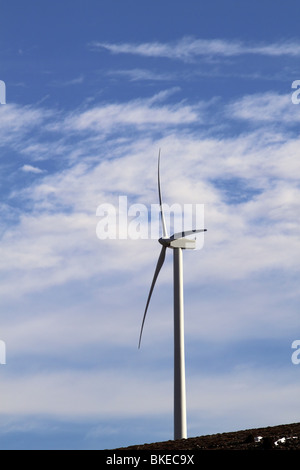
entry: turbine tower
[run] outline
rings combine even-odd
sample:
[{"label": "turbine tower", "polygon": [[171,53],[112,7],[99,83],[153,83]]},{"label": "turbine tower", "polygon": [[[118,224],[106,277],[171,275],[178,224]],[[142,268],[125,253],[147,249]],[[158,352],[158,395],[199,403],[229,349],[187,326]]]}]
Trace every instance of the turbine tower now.
[{"label": "turbine tower", "polygon": [[182,250],[187,249],[196,249],[196,239],[186,238],[192,234],[206,231],[206,229],[197,229],[180,232],[169,236],[167,231],[162,201],[160,178],[160,151],[159,149],[158,162],[158,190],[160,209],[162,229],[163,236],[158,241],[162,246],[150,289],[142,322],[139,340],[139,347],[140,349],[142,335],[146,316],[153,290],[158,276],[164,262],[167,248],[173,249],[173,266],[174,300],[174,439],[183,439],[187,438],[186,401],[185,366],[184,335],[184,313],[183,290],[183,267]]}]

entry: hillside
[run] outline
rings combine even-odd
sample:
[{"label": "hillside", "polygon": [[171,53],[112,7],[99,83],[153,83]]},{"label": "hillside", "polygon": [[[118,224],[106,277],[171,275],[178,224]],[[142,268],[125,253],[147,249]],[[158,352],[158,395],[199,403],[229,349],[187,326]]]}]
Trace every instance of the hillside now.
[{"label": "hillside", "polygon": [[167,450],[169,451],[180,450],[261,450],[273,449],[275,450],[300,450],[300,423],[295,423],[291,424],[281,425],[276,426],[243,430],[232,432],[223,433],[190,438],[183,440],[173,440],[148,444],[137,445],[115,450],[148,450],[152,451]]}]

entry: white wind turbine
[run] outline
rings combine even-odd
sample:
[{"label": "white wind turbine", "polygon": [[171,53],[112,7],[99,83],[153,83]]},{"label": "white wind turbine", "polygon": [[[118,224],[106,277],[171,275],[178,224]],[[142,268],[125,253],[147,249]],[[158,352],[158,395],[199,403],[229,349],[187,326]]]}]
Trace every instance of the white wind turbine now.
[{"label": "white wind turbine", "polygon": [[165,259],[166,249],[169,248],[173,249],[173,270],[174,292],[174,439],[183,439],[187,438],[186,406],[185,363],[184,342],[184,313],[183,290],[183,272],[182,249],[196,249],[196,239],[185,238],[192,234],[206,231],[206,229],[200,229],[184,231],[169,236],[167,231],[162,201],[160,179],[160,152],[159,150],[158,163],[158,189],[161,219],[163,236],[158,240],[162,247],[156,267],[150,290],[147,301],[142,323],[139,340],[139,349],[141,343],[142,333],[149,304],[156,281]]}]

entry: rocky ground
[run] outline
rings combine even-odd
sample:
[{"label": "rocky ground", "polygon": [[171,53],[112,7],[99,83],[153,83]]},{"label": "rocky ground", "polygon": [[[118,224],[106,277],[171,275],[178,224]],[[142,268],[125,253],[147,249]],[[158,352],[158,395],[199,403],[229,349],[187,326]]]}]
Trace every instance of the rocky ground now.
[{"label": "rocky ground", "polygon": [[300,423],[288,424],[268,427],[244,430],[238,431],[190,438],[183,440],[173,440],[162,442],[132,446],[121,449],[123,450],[147,450],[152,451],[167,450],[169,451],[180,450],[261,450],[273,449],[275,450],[300,450]]}]

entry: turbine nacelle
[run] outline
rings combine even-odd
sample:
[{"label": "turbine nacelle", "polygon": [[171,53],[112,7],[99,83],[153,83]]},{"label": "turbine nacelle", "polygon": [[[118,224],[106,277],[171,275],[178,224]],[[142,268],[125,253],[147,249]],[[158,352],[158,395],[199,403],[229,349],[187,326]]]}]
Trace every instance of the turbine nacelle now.
[{"label": "turbine nacelle", "polygon": [[164,239],[162,238],[158,240],[163,246],[171,248],[194,249],[196,248],[196,239],[180,238],[176,239],[172,241],[169,239]]},{"label": "turbine nacelle", "polygon": [[196,238],[192,239],[186,237],[195,233],[203,232],[207,230],[205,229],[199,229],[197,230],[191,230],[177,233],[168,238],[166,237],[162,237],[158,240],[160,244],[164,246],[165,247],[174,248],[191,249],[195,249],[196,247]]}]

